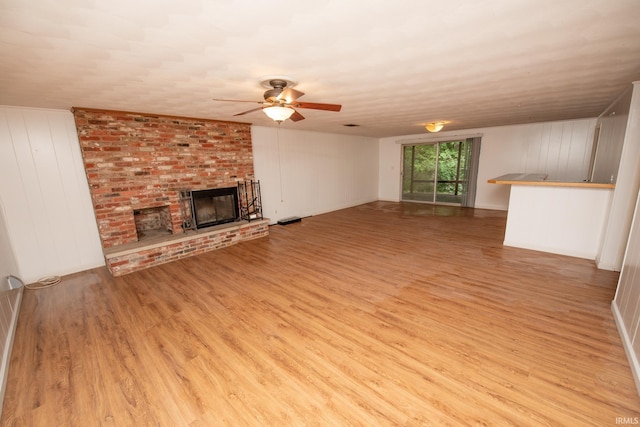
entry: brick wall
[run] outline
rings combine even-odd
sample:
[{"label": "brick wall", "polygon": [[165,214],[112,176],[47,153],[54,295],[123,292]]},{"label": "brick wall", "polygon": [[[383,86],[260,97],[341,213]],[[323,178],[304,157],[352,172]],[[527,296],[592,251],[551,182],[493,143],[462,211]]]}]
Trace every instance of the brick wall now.
[{"label": "brick wall", "polygon": [[182,188],[197,189],[217,188],[235,186],[238,181],[254,180],[254,173],[250,124],[165,116],[137,113],[74,108],[74,115],[102,245],[104,249],[137,241],[133,210],[167,205],[170,213],[173,234],[182,233],[182,219],[177,191]]}]

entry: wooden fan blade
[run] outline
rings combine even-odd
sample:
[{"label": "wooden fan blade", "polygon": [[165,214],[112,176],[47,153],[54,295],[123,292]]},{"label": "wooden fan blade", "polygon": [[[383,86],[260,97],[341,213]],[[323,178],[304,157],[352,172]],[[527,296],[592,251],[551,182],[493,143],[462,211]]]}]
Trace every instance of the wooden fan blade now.
[{"label": "wooden fan blade", "polygon": [[296,121],[304,120],[305,118],[305,117],[301,115],[298,111],[295,111],[290,118],[293,122],[298,122]]},{"label": "wooden fan blade", "polygon": [[239,113],[234,115],[235,116],[239,116],[247,114],[256,111],[264,109],[262,108],[264,107],[259,107],[257,108],[256,108]]},{"label": "wooden fan blade", "polygon": [[297,99],[298,98],[304,95],[304,93],[302,92],[286,86],[277,98],[279,100],[285,100],[286,103],[291,103]]},{"label": "wooden fan blade", "polygon": [[262,101],[256,101],[242,100],[224,99],[218,99],[214,98],[213,101],[232,102],[237,102],[254,103],[258,103],[262,104],[264,102]]},{"label": "wooden fan blade", "polygon": [[298,108],[305,108],[321,110],[330,111],[335,111],[337,112],[341,110],[341,105],[337,104],[314,103],[310,102],[295,102],[291,105]]}]

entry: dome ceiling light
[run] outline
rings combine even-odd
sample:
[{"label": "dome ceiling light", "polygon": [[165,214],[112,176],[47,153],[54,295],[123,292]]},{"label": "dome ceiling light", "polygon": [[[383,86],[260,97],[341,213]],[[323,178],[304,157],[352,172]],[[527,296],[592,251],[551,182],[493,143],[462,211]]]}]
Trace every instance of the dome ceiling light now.
[{"label": "dome ceiling light", "polygon": [[430,123],[427,123],[425,126],[426,130],[430,132],[438,132],[444,128],[445,122],[434,122]]},{"label": "dome ceiling light", "polygon": [[266,107],[261,110],[270,118],[275,121],[280,123],[287,119],[291,117],[295,111],[294,109],[289,107],[275,106]]}]

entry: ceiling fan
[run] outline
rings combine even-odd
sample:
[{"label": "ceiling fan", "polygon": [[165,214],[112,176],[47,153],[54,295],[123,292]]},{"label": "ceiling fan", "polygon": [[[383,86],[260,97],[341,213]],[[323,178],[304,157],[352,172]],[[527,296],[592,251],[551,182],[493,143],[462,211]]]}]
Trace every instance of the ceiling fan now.
[{"label": "ceiling fan", "polygon": [[265,114],[276,122],[280,123],[287,119],[290,119],[295,122],[305,119],[304,116],[294,109],[299,108],[304,108],[337,112],[341,110],[341,105],[337,104],[333,104],[306,102],[297,101],[298,98],[304,95],[303,92],[293,89],[295,82],[281,78],[273,78],[260,83],[265,87],[271,88],[264,92],[264,101],[230,100],[232,99],[213,99],[214,101],[235,102],[248,102],[261,104],[263,105],[234,115],[241,116],[255,111],[262,110]]}]

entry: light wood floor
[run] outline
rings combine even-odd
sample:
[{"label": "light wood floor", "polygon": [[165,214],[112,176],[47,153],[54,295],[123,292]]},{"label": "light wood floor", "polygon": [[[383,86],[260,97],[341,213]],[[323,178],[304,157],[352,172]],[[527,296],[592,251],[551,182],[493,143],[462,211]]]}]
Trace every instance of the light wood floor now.
[{"label": "light wood floor", "polygon": [[25,291],[13,352],[1,424],[25,426],[139,426],[434,425],[616,425],[616,417],[640,417],[640,403],[610,309],[618,274],[595,269],[591,261],[502,247],[505,212],[378,202],[302,220],[299,224],[272,227],[269,237],[113,279],[104,268],[67,276],[59,286],[37,291]]}]

